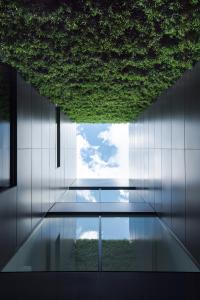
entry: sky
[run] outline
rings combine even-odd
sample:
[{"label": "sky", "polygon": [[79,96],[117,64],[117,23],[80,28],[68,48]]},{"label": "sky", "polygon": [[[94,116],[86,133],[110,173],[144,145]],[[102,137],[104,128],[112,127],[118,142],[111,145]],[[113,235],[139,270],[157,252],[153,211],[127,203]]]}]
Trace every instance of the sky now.
[{"label": "sky", "polygon": [[77,178],[129,178],[129,124],[127,123],[125,124],[77,124]]},{"label": "sky", "polygon": [[[129,124],[77,124],[77,178],[124,178],[122,179],[129,178]],[[120,190],[114,191],[101,191],[101,200],[99,197],[99,191],[83,190],[85,191],[78,191],[76,197],[77,197],[76,201],[81,202],[129,202],[129,196],[128,192]],[[87,238],[92,239],[98,239],[98,218],[94,218],[89,220],[85,219],[79,219],[77,225],[77,238],[83,239]],[[109,232],[111,232],[113,238],[113,230],[116,226],[117,218],[111,221],[106,219],[103,221],[103,236],[104,234],[104,228],[107,233],[104,237],[106,240],[110,238]],[[115,238],[129,238],[129,226],[128,219],[125,218],[120,221],[125,225],[120,227],[121,229],[119,233]]]},{"label": "sky", "polygon": [[76,202],[121,202],[128,203],[129,201],[129,191],[123,190],[100,190],[102,191],[96,190],[79,190],[75,192],[76,198]]},{"label": "sky", "polygon": [[[129,222],[130,218],[126,217],[106,217],[101,219],[102,233],[102,238],[108,240],[112,240],[117,239],[121,240],[130,238],[130,227]],[[99,237],[99,218],[77,218],[76,225],[76,238],[79,239],[98,239]]]}]

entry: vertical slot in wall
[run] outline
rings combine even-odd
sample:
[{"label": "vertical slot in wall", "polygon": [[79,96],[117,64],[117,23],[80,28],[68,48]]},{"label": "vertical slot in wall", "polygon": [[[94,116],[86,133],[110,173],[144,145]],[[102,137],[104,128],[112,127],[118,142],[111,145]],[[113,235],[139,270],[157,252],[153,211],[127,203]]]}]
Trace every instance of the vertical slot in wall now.
[{"label": "vertical slot in wall", "polygon": [[56,144],[57,148],[56,146],[57,152],[57,167],[58,169],[61,165],[60,152],[61,151],[60,146],[61,146],[60,143],[60,108],[58,107],[56,107],[56,126],[57,130],[56,128],[57,132],[57,146]]}]

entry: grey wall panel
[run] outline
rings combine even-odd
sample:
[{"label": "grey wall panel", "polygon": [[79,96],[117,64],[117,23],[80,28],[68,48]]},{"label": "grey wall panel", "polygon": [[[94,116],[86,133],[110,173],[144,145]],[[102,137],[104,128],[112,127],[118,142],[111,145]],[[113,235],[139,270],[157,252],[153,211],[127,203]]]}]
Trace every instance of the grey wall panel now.
[{"label": "grey wall panel", "polygon": [[161,149],[156,149],[154,150],[155,152],[154,169],[154,174],[155,182],[154,180],[155,190],[154,194],[155,200],[155,210],[159,213],[161,213],[162,209],[162,190],[161,192],[162,186],[162,182],[161,180],[162,176],[161,172],[162,170],[161,165],[162,167],[162,154]]},{"label": "grey wall panel", "polygon": [[50,143],[50,109],[50,105],[47,99],[43,98],[42,98],[41,102],[42,110],[42,122],[41,126],[42,144],[42,148],[45,149],[49,149]]},{"label": "grey wall panel", "polygon": [[162,148],[171,148],[171,143],[172,139],[171,128],[172,125],[171,120],[171,97],[170,92],[169,92],[165,94],[165,97],[161,98],[161,107],[162,113],[161,130],[161,140]]},{"label": "grey wall panel", "polygon": [[31,206],[32,212],[32,227],[33,229],[40,220],[43,214],[42,213],[42,154],[41,149],[32,149],[32,169],[31,167],[32,173],[32,208]]},{"label": "grey wall panel", "polygon": [[200,182],[199,184],[200,178],[200,150],[186,150],[186,242],[189,249],[194,256],[200,261]]},{"label": "grey wall panel", "polygon": [[134,147],[135,149],[138,148],[138,137],[139,123],[137,119],[136,122],[133,124],[135,124],[134,129]]},{"label": "grey wall panel", "polygon": [[[148,125],[149,131],[147,139],[143,130],[143,138],[141,138],[136,129],[134,132],[135,145],[140,145],[140,151],[136,153],[131,149],[131,165],[134,164],[133,168],[135,172],[130,172],[132,179],[137,178],[140,171],[135,166],[137,161],[144,161],[143,167],[140,163],[142,171],[142,176],[141,180],[145,180],[145,186],[151,188],[153,178],[155,188],[154,195],[156,212],[175,233],[180,240],[184,243],[194,257],[200,262],[200,202],[199,200],[200,190],[200,108],[200,62],[191,70],[186,71],[180,79],[169,89],[160,96],[156,102],[133,123],[135,128],[144,128],[146,121],[144,116],[148,116]],[[145,201],[151,202],[151,194],[147,194],[144,190]],[[148,144],[149,157],[148,166],[146,162],[145,152]],[[151,138],[153,127],[151,124],[152,119],[154,123],[154,148]],[[153,162],[153,148],[155,152]],[[145,179],[148,172],[148,181]],[[142,139],[142,144],[139,143]]]},{"label": "grey wall panel", "polygon": [[55,149],[50,149],[50,170],[49,174],[50,178],[50,206],[52,206],[55,201],[56,189],[55,191],[56,187],[56,177],[55,179],[56,173],[55,174],[56,168],[56,153]]},{"label": "grey wall panel", "polygon": [[0,268],[2,268],[7,261],[12,255],[15,250],[16,246],[16,188],[13,188],[8,190],[1,193],[0,194],[0,255]]},{"label": "grey wall panel", "polygon": [[175,232],[184,243],[185,241],[185,188],[185,157],[184,150],[180,150],[174,149],[172,151],[172,227]]},{"label": "grey wall panel", "polygon": [[161,103],[159,102],[157,102],[153,104],[153,107],[154,115],[151,117],[154,118],[154,122],[155,138],[155,148],[156,148],[160,149],[161,147],[161,132],[162,134],[161,128],[162,130],[161,124],[162,120],[161,115],[162,111],[161,113]]},{"label": "grey wall panel", "polygon": [[66,133],[66,142],[64,152],[65,150],[65,162],[64,166],[65,170],[64,169],[65,179],[65,185],[69,186],[68,185],[72,184],[72,183],[76,177],[76,124],[70,123],[69,121],[65,123]]},{"label": "grey wall panel", "polygon": [[31,121],[30,123],[31,117],[31,95],[32,93],[30,84],[26,84],[19,74],[18,76],[17,74],[17,147],[20,148],[31,148]]},{"label": "grey wall panel", "polygon": [[10,185],[10,148],[4,148],[0,149],[0,187],[6,187]]},{"label": "grey wall panel", "polygon": [[74,123],[72,123],[68,121],[69,122],[65,123],[67,128],[66,131],[66,146],[64,147],[68,148],[71,148],[76,149],[76,124]]},{"label": "grey wall panel", "polygon": [[162,176],[162,213],[163,217],[167,223],[167,224],[171,226],[171,211],[172,207],[171,198],[171,191],[172,185],[171,178],[172,173],[171,162],[171,150],[169,149],[163,149],[162,152],[162,170],[161,168]]},{"label": "grey wall panel", "polygon": [[149,112],[147,109],[143,115],[143,121],[141,123],[142,130],[141,137],[142,143],[141,147],[146,148],[148,149],[149,145]]},{"label": "grey wall panel", "polygon": [[129,149],[134,149],[135,147],[135,134],[136,136],[135,127],[135,123],[130,123],[129,126]]},{"label": "grey wall panel", "polygon": [[0,134],[1,138],[0,143],[0,149],[5,149],[6,147],[6,149],[10,147],[10,135],[9,133],[10,129],[10,125],[9,120],[1,120],[0,118]]},{"label": "grey wall panel", "polygon": [[185,131],[184,124],[185,121],[184,116],[184,85],[181,81],[176,84],[176,85],[174,89],[174,93],[172,93],[171,97],[172,117],[172,148],[175,149],[184,149],[184,135]]},{"label": "grey wall panel", "polygon": [[50,105],[50,147],[51,149],[55,149],[56,147],[56,113],[55,106],[51,104]]},{"label": "grey wall panel", "polygon": [[[11,131],[12,129],[10,117],[11,117],[11,111],[13,100],[11,96],[13,88],[11,83],[12,81],[11,79],[14,75],[9,67],[4,64],[0,63],[0,87],[1,91],[0,96],[0,189],[10,187],[10,180],[14,179],[10,177],[10,164],[12,168],[12,163],[10,160],[11,153],[10,144]],[[2,112],[3,109],[3,114]]]},{"label": "grey wall panel", "polygon": [[151,148],[155,148],[155,127],[154,110],[154,106],[150,106],[148,110],[149,114],[148,131],[148,147]]},{"label": "grey wall panel", "polygon": [[65,185],[65,157],[66,159],[65,153],[65,149],[61,149],[61,160],[60,175],[60,179],[59,188],[61,188],[61,193],[62,191],[62,187],[63,189],[66,188]]},{"label": "grey wall panel", "polygon": [[61,170],[60,166],[58,169],[56,166],[55,173],[55,188],[54,195],[55,199],[59,199],[61,192],[62,192],[60,184],[61,180]]},{"label": "grey wall panel", "polygon": [[[17,155],[17,187],[6,192],[1,192],[0,197],[0,267],[7,261],[9,256],[14,252],[16,245],[19,246],[28,236],[50,207],[73,181],[76,176],[76,125],[71,123],[69,119],[63,114],[61,114],[61,168],[56,168],[56,123],[55,106],[46,99],[40,96],[37,91],[24,81],[20,75],[17,75],[17,144],[18,148]],[[3,164],[0,160],[1,168],[3,168]],[[2,135],[0,129],[0,137]]]},{"label": "grey wall panel", "polygon": [[64,149],[66,147],[67,141],[68,131],[67,133],[68,126],[68,122],[69,122],[64,114],[61,111],[60,116],[61,123],[60,126],[61,124],[60,129],[60,135],[61,149]]},{"label": "grey wall panel", "polygon": [[31,122],[32,128],[32,148],[41,148],[42,144],[42,103],[42,99],[38,93],[35,89],[32,89],[31,109],[32,115],[32,124]]},{"label": "grey wall panel", "polygon": [[17,176],[18,180],[17,193],[17,244],[20,245],[25,239],[31,231],[31,149],[20,149],[17,153],[18,160],[17,165],[18,165]]},{"label": "grey wall panel", "polygon": [[154,208],[155,206],[155,150],[153,149],[149,149],[149,167],[148,174],[149,172],[148,181],[148,189],[149,187],[148,196],[148,201],[150,205]]},{"label": "grey wall panel", "polygon": [[43,149],[41,150],[42,152],[42,211],[43,213],[47,212],[50,206],[50,176],[49,178],[50,170],[50,154],[49,156],[50,150],[48,149]]},{"label": "grey wall panel", "polygon": [[[144,187],[147,188],[149,187],[149,153],[148,149],[143,149],[143,151],[139,150],[140,155],[138,160],[140,163],[139,168],[142,170],[143,176],[140,175],[140,182],[142,177],[143,178],[144,178],[143,184],[144,182]],[[145,201],[149,203],[149,192],[148,190],[144,190],[143,192],[144,198]],[[143,157],[141,157],[141,152],[143,155]]]},{"label": "grey wall panel", "polygon": [[200,149],[200,129],[199,131],[200,125],[200,85],[199,81],[200,75],[200,64],[199,64],[194,68],[193,72],[189,73],[187,77],[187,82],[185,88],[185,113],[186,111],[185,118],[185,145],[186,149]]}]

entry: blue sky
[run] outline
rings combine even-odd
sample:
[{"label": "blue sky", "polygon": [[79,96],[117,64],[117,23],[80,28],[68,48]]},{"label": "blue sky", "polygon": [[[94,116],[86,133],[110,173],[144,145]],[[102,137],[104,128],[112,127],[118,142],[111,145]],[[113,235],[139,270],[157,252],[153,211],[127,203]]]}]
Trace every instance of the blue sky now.
[{"label": "blue sky", "polygon": [[77,124],[77,178],[129,178],[129,124]]},{"label": "blue sky", "polygon": [[129,202],[129,191],[125,190],[100,190],[102,191],[96,190],[79,190],[75,191],[69,190],[67,193],[69,202],[116,202]]},{"label": "blue sky", "polygon": [[[108,240],[119,239],[123,240],[124,239],[129,239],[130,237],[130,231],[129,218],[127,217],[121,217],[123,218],[118,217],[112,218],[106,217],[101,219],[102,225],[102,238]],[[76,229],[76,238],[81,239],[98,239],[99,225],[99,219],[97,218],[77,218]]]},{"label": "blue sky", "polygon": [[[100,153],[100,157],[106,162],[108,162],[110,157],[116,154],[117,153],[117,149],[116,145],[110,145],[107,141],[103,142],[101,135],[102,132],[106,132],[110,127],[112,125],[104,124],[97,124],[95,125],[87,124],[85,125],[79,125],[78,128],[78,133],[80,133],[88,142],[91,146],[98,146],[98,152]],[[82,149],[81,152],[82,157],[85,162],[88,163],[92,160],[91,156],[95,153],[97,149],[93,147],[89,147],[88,149]],[[113,165],[114,164],[109,164],[110,167],[117,166],[119,166],[117,164]]]}]

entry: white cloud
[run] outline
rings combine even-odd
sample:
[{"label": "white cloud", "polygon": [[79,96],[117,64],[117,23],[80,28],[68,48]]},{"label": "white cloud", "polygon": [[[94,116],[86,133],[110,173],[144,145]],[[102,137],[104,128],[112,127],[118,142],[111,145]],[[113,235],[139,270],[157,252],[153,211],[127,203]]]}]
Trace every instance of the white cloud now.
[{"label": "white cloud", "polygon": [[87,232],[83,232],[79,237],[79,239],[98,239],[98,232],[96,231],[85,231]]},{"label": "white cloud", "polygon": [[77,178],[94,178],[94,173],[93,171],[83,159],[81,155],[81,151],[84,150],[88,150],[93,146],[89,144],[85,137],[84,137],[80,134],[78,134],[77,137],[77,174]]},{"label": "white cloud", "polygon": [[125,203],[129,202],[129,191],[123,190],[119,190],[119,194],[120,193],[118,201],[121,202],[125,202]]},{"label": "white cloud", "polygon": [[[107,161],[103,160],[98,145],[92,146],[82,134],[78,132],[77,139],[77,177],[80,178],[129,178],[129,124],[111,124],[108,129],[101,132],[98,136],[103,143],[111,146],[115,146],[117,150],[115,154],[110,157]],[[90,162],[86,163],[83,159],[81,155],[82,149],[87,151],[92,150],[92,154],[90,156]]]},{"label": "white cloud", "polygon": [[77,196],[79,196],[85,199],[86,201],[91,202],[97,202],[96,198],[91,194],[93,193],[89,190],[77,190]]}]

